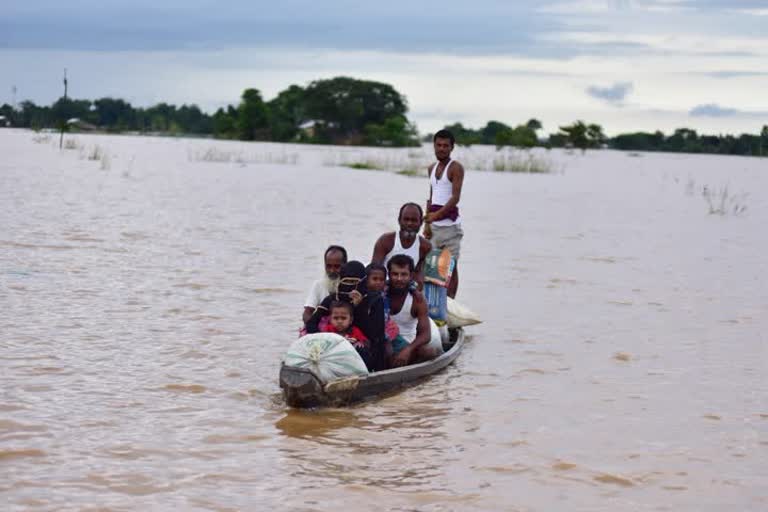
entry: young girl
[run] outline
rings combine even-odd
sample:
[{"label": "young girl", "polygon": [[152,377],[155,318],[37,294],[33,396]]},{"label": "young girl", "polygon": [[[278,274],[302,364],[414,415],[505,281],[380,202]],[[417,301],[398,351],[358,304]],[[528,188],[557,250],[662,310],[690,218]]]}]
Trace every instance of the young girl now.
[{"label": "young girl", "polygon": [[371,263],[366,267],[367,281],[367,288],[369,293],[377,293],[382,296],[384,305],[385,325],[385,332],[386,338],[390,343],[399,333],[399,329],[396,323],[391,319],[389,311],[389,303],[384,292],[386,287],[386,281],[387,273],[384,265],[377,263]]},{"label": "young girl", "polygon": [[367,367],[371,367],[371,355],[368,340],[364,334],[357,326],[353,325],[354,311],[352,304],[340,301],[334,301],[330,306],[329,323],[324,327],[323,331],[338,334],[346,338],[354,347],[365,363]]}]

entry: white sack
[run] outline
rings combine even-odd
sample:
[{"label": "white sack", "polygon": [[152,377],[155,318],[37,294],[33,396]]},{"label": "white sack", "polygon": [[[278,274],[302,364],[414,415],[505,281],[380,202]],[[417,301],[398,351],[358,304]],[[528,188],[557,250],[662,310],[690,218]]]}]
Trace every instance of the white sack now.
[{"label": "white sack", "polygon": [[317,333],[306,335],[293,342],[285,356],[284,363],[289,366],[307,368],[314,372],[324,384],[336,379],[358,375],[367,375],[368,371],[364,362],[350,342],[340,335],[333,333]]}]

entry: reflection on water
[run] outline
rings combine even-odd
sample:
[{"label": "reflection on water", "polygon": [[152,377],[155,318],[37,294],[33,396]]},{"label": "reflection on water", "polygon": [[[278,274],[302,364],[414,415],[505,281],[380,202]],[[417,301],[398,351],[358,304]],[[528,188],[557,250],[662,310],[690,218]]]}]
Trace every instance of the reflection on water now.
[{"label": "reflection on water", "polygon": [[[322,251],[333,242],[345,245],[352,257],[367,260],[376,237],[393,227],[400,204],[424,198],[426,184],[411,177],[325,166],[352,151],[386,159],[402,150],[300,146],[294,164],[230,164],[189,160],[188,155],[216,144],[252,154],[287,151],[281,145],[78,135],[84,145],[98,144],[111,155],[112,169],[103,170],[72,152],[33,142],[30,132],[1,130],[0,203],[7,205],[0,224],[0,486],[6,510],[137,510],[575,510],[768,510],[768,402],[766,342],[768,301],[765,225],[768,201],[755,191],[744,214],[710,216],[707,203],[687,190],[694,172],[696,189],[768,190],[764,159],[652,154],[634,160],[619,152],[549,153],[566,171],[555,176],[468,172],[462,204],[466,213],[460,299],[483,316],[456,363],[424,383],[388,397],[349,408],[308,411],[287,410],[281,399],[277,379],[280,358],[295,336],[308,284],[322,273]],[[469,163],[494,156],[493,148],[459,148],[457,157]]]},{"label": "reflection on water", "polygon": [[334,431],[346,428],[361,428],[366,424],[365,420],[359,417],[353,409],[301,410],[287,409],[285,414],[275,425],[282,435],[303,439],[315,440],[322,443],[326,439],[331,438]]}]

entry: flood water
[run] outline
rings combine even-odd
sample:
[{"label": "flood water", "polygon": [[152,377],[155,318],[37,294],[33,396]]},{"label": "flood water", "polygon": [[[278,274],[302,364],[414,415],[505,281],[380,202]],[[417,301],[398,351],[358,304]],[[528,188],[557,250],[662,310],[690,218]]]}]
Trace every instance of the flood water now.
[{"label": "flood water", "polygon": [[597,151],[586,153],[536,152],[555,172],[536,174],[479,171],[494,148],[458,148],[455,154],[468,168],[462,201],[465,234],[458,299],[484,317],[484,324],[468,328],[469,340],[457,363],[418,387],[357,407],[303,412],[288,409],[281,401],[277,378],[281,357],[295,335],[308,285],[322,273],[322,252],[332,242],[346,246],[352,258],[368,261],[377,236],[394,228],[401,203],[426,200],[427,180],[385,171],[354,170],[337,164],[370,158],[395,169],[415,161],[428,165],[431,151],[354,149],[136,137],[68,136],[70,149],[58,150],[57,137],[0,129],[0,497],[4,510],[118,510],[647,511],[768,511],[768,159]]}]

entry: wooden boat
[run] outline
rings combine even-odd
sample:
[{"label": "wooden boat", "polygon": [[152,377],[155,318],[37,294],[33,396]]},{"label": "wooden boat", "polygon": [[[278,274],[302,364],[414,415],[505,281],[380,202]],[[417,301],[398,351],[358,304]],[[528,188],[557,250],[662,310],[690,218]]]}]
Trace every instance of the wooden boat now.
[{"label": "wooden boat", "polygon": [[345,405],[383,395],[414,384],[450,365],[459,355],[464,345],[465,337],[463,328],[458,328],[456,340],[443,354],[432,360],[403,367],[377,372],[362,376],[356,376],[335,380],[323,385],[320,379],[309,369],[282,365],[280,371],[280,383],[286,403],[291,407],[304,408]]}]

